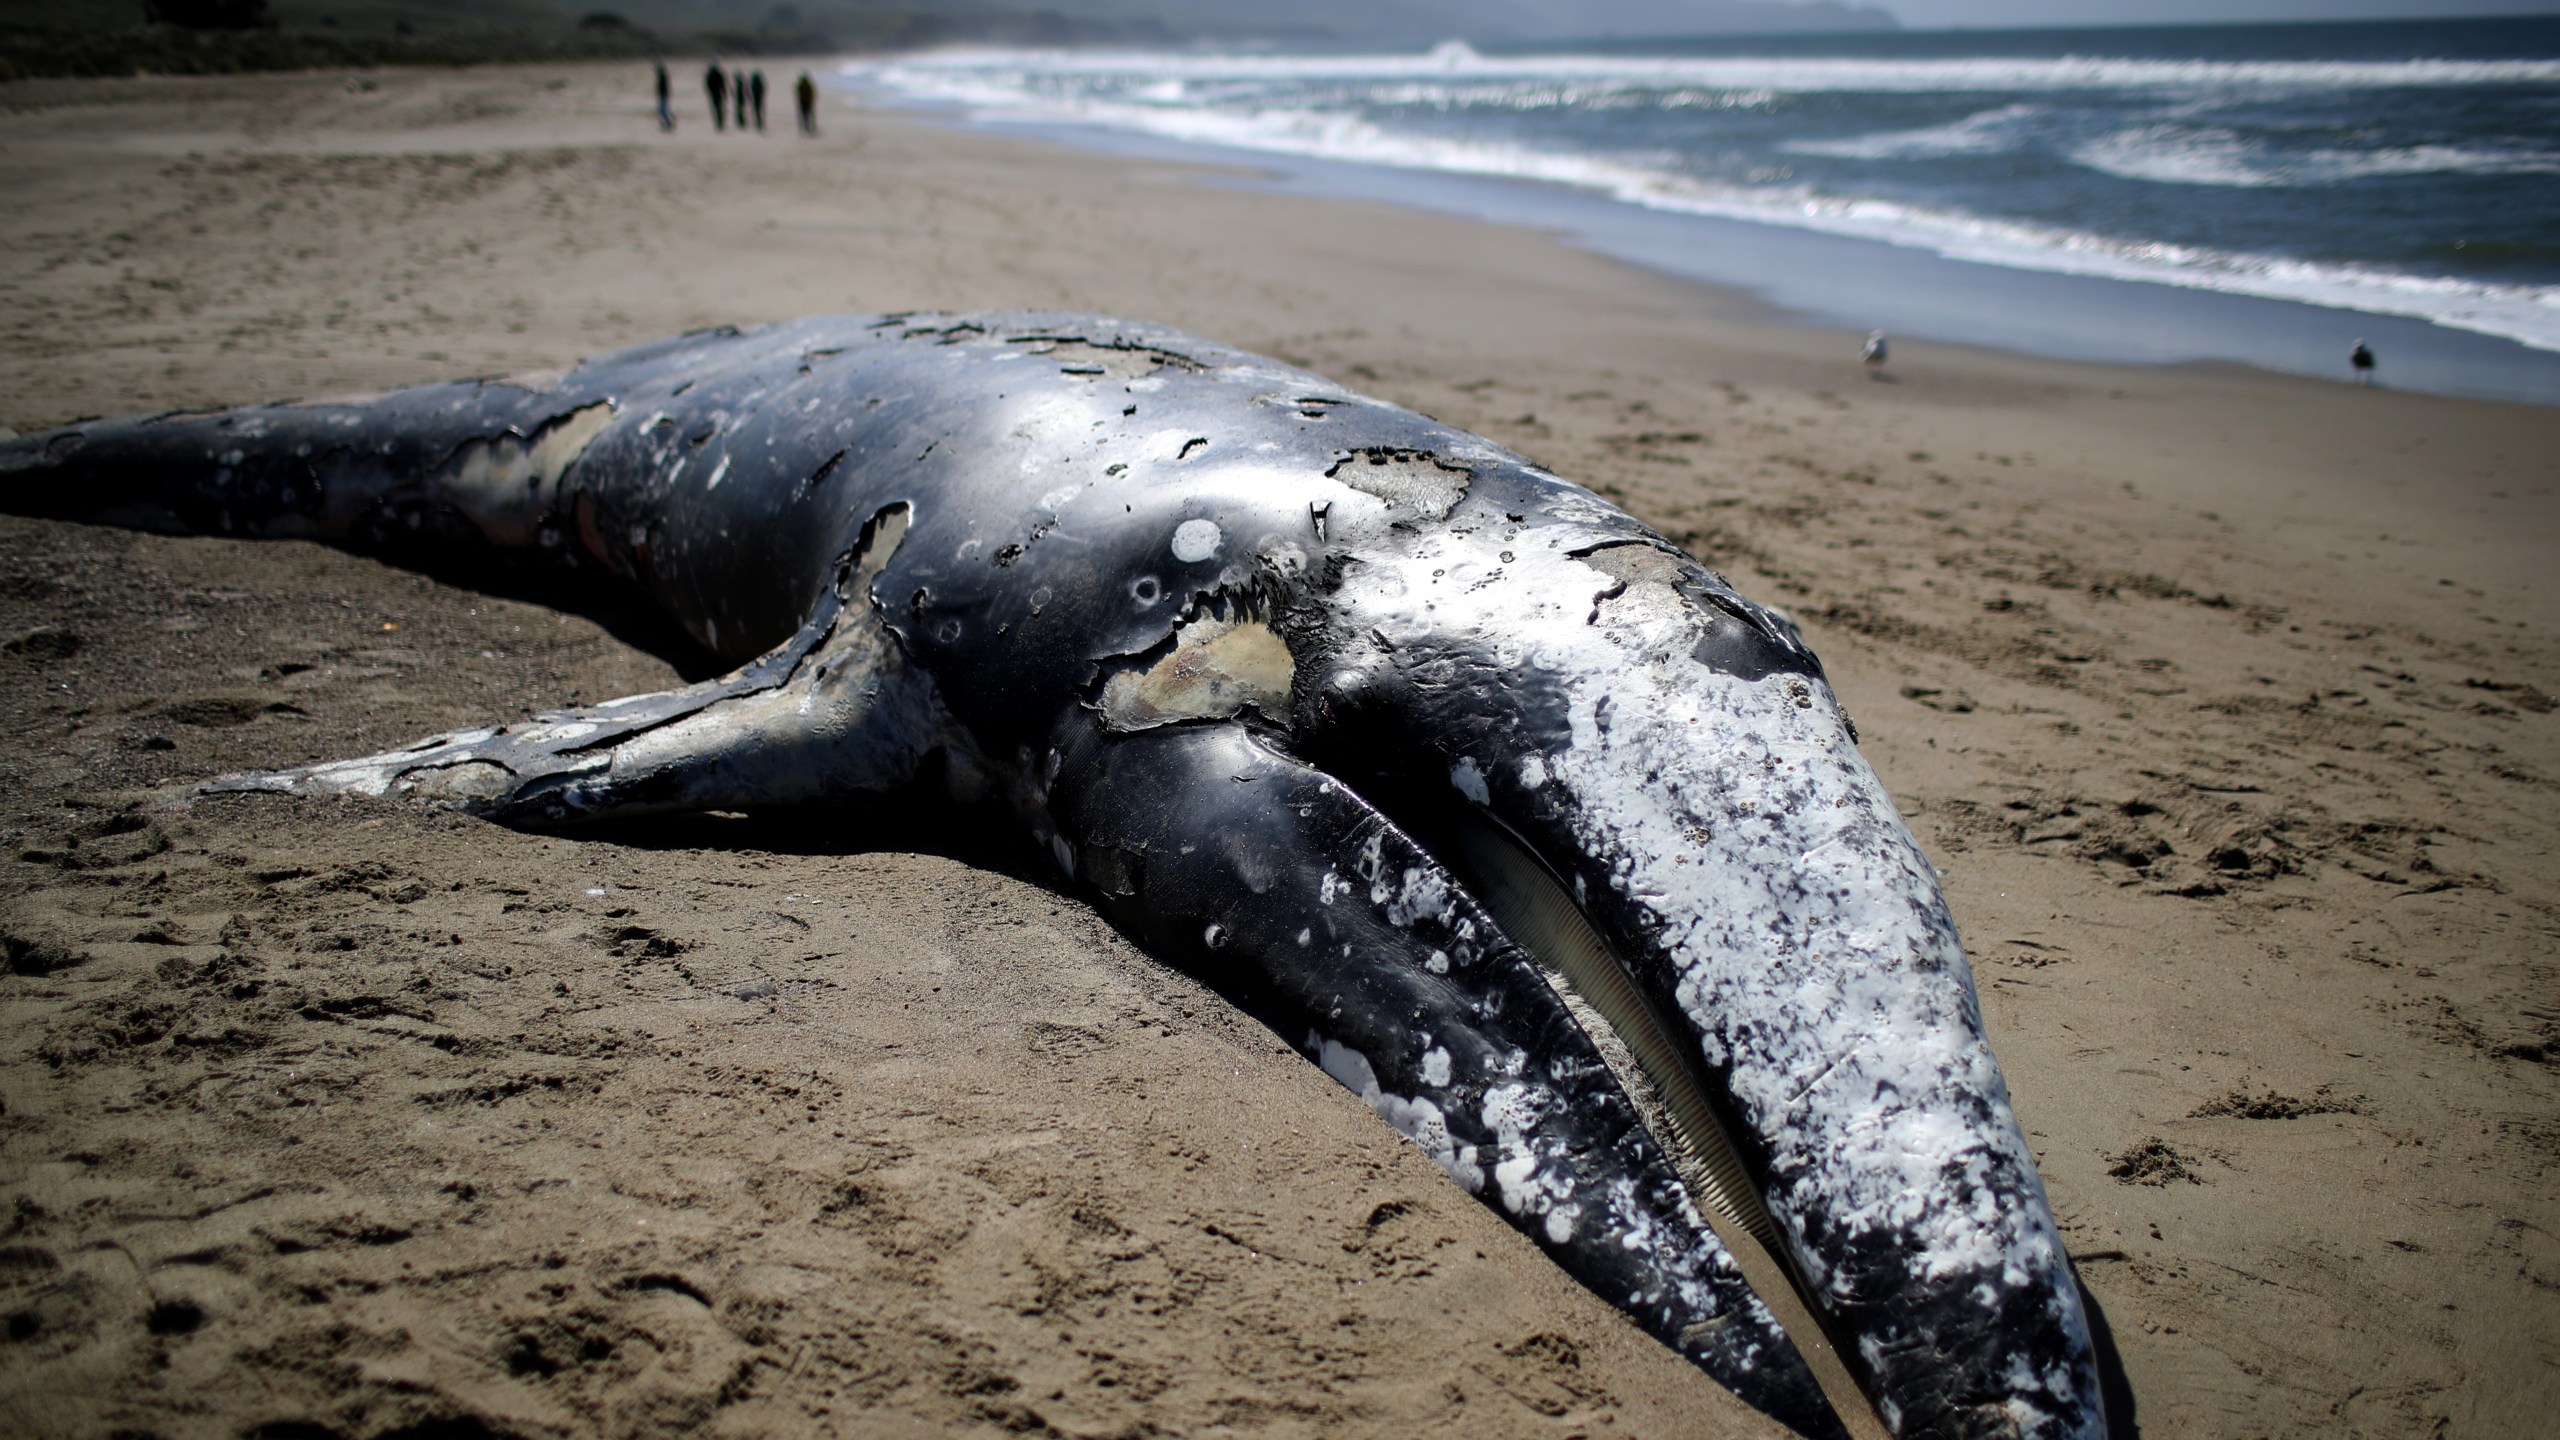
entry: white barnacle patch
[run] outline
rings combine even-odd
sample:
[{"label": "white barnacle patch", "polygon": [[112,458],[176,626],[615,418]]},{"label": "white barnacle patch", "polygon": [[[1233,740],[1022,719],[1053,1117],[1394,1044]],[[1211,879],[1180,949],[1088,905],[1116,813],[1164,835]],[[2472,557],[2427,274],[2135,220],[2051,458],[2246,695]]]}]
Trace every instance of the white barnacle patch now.
[{"label": "white barnacle patch", "polygon": [[1582,1206],[1567,1203],[1552,1205],[1547,1212],[1544,1223],[1544,1229],[1550,1243],[1562,1245],[1571,1239],[1575,1223],[1582,1213]]},{"label": "white barnacle patch", "polygon": [[548,422],[529,438],[510,433],[467,442],[455,451],[439,481],[457,494],[459,507],[476,521],[493,542],[509,546],[532,544],[539,522],[556,507],[559,479],[615,417],[613,402],[599,401]]},{"label": "white barnacle patch", "polygon": [[1306,1044],[1315,1053],[1320,1067],[1401,1133],[1414,1142],[1458,1184],[1471,1193],[1481,1191],[1485,1178],[1475,1145],[1454,1143],[1447,1127],[1445,1112],[1431,1100],[1419,1097],[1408,1098],[1384,1092],[1369,1059],[1356,1050],[1310,1032]]},{"label": "white barnacle patch", "polygon": [[1487,806],[1490,802],[1490,797],[1484,776],[1473,757],[1461,757],[1451,769],[1451,784],[1464,796],[1478,806]]},{"label": "white barnacle patch", "polygon": [[1223,542],[1223,532],[1215,522],[1206,519],[1194,518],[1182,522],[1173,532],[1169,547],[1176,560],[1186,563],[1197,563],[1211,558],[1217,554]]},{"label": "white barnacle patch", "polygon": [[1507,1083],[1488,1088],[1481,1106],[1479,1120],[1495,1136],[1497,1159],[1491,1172],[1504,1208],[1514,1216],[1543,1217],[1547,1234],[1555,1244],[1568,1240],[1582,1207],[1573,1203],[1574,1185],[1568,1173],[1543,1167],[1532,1134],[1555,1097],[1527,1083]]},{"label": "white barnacle patch", "polygon": [[1447,921],[1455,904],[1447,875],[1436,866],[1405,868],[1396,891],[1385,903],[1385,919],[1399,928],[1409,928],[1419,920]]},{"label": "white barnacle patch", "polygon": [[1095,706],[1110,729],[1134,732],[1180,721],[1229,718],[1250,707],[1271,718],[1285,718],[1295,669],[1293,656],[1275,631],[1261,621],[1243,616],[1208,613],[1177,628],[1170,649],[1151,660],[1137,659],[1106,675]]}]

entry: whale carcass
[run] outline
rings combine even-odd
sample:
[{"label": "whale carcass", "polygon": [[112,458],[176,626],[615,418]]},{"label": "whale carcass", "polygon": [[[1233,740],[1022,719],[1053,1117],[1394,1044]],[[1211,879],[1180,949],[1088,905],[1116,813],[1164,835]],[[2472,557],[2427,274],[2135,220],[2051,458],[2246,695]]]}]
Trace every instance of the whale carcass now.
[{"label": "whale carcass", "polygon": [[[1810,1436],[1844,1432],[1771,1299],[1828,1335],[1886,1426],[1900,1436],[2101,1436],[2105,1430],[2086,1314],[1998,1068],[1938,881],[1855,747],[1855,734],[1796,630],[1627,514],[1488,441],[1272,361],[1162,328],[1099,316],[1018,314],[825,318],[696,333],[593,358],[564,374],[422,386],[364,400],[94,421],[0,442],[0,507],[27,513],[217,535],[310,537],[431,567],[465,556],[632,587],[735,670],[703,684],[439,736],[384,754],[213,781],[213,790],[406,796],[533,828],[654,812],[805,805],[922,788],[1003,804],[1078,890],[1155,955],[1202,977],[1276,1029],[1587,1286],[1748,1402]],[[1779,1279],[1745,1280],[1755,1252]]]}]

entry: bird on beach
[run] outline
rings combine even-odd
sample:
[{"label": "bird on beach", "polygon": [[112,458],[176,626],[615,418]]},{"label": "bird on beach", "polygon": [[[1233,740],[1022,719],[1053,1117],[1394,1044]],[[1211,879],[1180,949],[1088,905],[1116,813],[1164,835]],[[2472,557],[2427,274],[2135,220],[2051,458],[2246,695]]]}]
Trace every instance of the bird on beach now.
[{"label": "bird on beach", "polygon": [[2376,363],[2374,354],[2361,337],[2354,341],[2350,354],[2349,362],[2358,383],[2371,385]]},{"label": "bird on beach", "polygon": [[1885,333],[1879,329],[1870,332],[1862,351],[1862,358],[1868,366],[1879,371],[1889,358],[1889,347]]}]

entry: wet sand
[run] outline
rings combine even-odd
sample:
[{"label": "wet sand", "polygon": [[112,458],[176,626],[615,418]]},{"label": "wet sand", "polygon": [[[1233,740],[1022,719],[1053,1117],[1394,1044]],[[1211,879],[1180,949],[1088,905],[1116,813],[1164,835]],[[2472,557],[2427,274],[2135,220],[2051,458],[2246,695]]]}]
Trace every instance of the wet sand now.
[{"label": "wet sand", "polygon": [[[1046,306],[1144,315],[1277,355],[1487,434],[1618,500],[1801,621],[1950,890],[2002,1059],[2081,1271],[2112,1325],[2145,1433],[2157,1436],[2510,1436],[2560,1410],[2560,859],[2558,412],[2361,390],[2222,368],[2104,369],[1898,341],[1886,376],[1865,374],[1854,336],[1776,326],[1748,305],[1509,229],[1203,184],[1203,171],[970,135],[832,105],[821,138],[655,133],[644,71],[568,68],[0,86],[0,425],[523,371],[691,327],[829,311]],[[671,825],[599,838],[540,838],[391,806],[165,798],[206,775],[378,749],[441,728],[666,685],[685,658],[643,620],[484,594],[310,546],[179,539],[0,518],[0,1428],[23,1435],[1144,1434],[1770,1435],[1770,1428],[1588,1296],[1288,1047],[1106,928],[1013,839],[905,814]]]}]

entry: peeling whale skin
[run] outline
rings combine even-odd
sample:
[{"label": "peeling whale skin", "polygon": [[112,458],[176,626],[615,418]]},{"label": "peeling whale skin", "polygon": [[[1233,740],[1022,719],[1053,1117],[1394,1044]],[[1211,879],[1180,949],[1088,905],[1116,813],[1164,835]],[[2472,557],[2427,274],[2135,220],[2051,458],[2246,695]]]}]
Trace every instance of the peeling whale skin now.
[{"label": "peeling whale skin", "polygon": [[1934,874],[1856,749],[1853,730],[1796,631],[1625,513],[1488,441],[1271,361],[1160,327],[1089,315],[830,317],[696,333],[593,358],[563,375],[424,386],[366,399],[88,422],[0,442],[0,509],[218,536],[307,537],[431,566],[472,558],[632,586],[736,671],[692,687],[434,737],[399,752],[215,781],[209,789],[406,796],[533,828],[656,811],[814,804],[930,783],[1007,804],[1070,880],[1153,954],[1202,976],[1275,1028],[1583,1283],[1748,1402],[1811,1437],[1846,1433],[1799,1350],[1751,1286],[1598,1025],[1495,917],[1499,873],[1466,857],[1504,846],[1552,881],[1663,1025],[1712,1109],[1802,1296],[1896,1436],[2103,1437],[2089,1326]]}]

